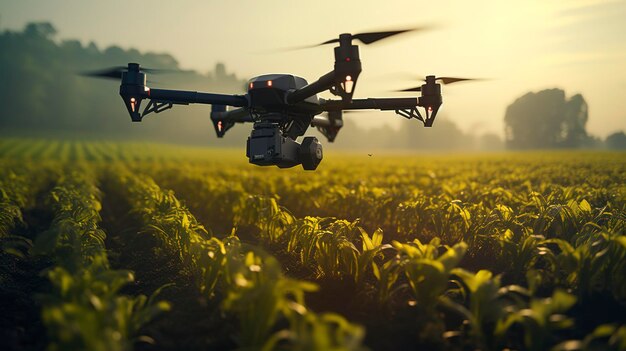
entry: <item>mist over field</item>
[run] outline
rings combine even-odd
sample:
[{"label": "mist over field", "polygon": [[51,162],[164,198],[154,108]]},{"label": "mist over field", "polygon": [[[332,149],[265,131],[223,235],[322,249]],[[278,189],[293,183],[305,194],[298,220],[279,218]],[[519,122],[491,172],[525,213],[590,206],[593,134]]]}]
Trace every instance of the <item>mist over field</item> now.
[{"label": "mist over field", "polygon": [[[54,25],[46,22],[29,23],[22,31],[5,30],[0,36],[0,47],[4,53],[0,58],[0,100],[2,107],[0,118],[1,134],[5,136],[25,136],[127,140],[147,140],[159,142],[243,148],[251,129],[250,125],[237,125],[221,140],[216,139],[209,117],[211,107],[204,105],[176,106],[171,110],[149,116],[141,123],[131,123],[118,94],[118,81],[102,81],[81,75],[107,67],[125,65],[129,62],[140,62],[143,66],[165,70],[164,74],[149,74],[148,86],[234,94],[244,92],[248,79],[230,70],[228,64],[218,63],[212,71],[202,73],[190,70],[182,71],[175,56],[167,53],[143,53],[134,49],[123,49],[117,46],[99,48],[95,43],[83,44],[77,40],[58,38]],[[347,115],[344,126],[334,144],[324,143],[330,149],[337,148],[369,151],[382,149],[423,151],[432,150],[488,150],[548,148],[623,148],[626,137],[623,133],[615,133],[608,137],[608,143],[587,133],[588,107],[583,97],[577,94],[569,104],[564,91],[552,88],[553,94],[546,89],[533,100],[531,92],[501,113],[505,124],[504,139],[497,133],[465,132],[449,118],[445,101],[449,98],[444,94],[444,106],[433,128],[425,129],[417,120],[406,120],[390,111],[376,111]],[[393,127],[384,122],[391,118],[399,120],[400,126]],[[325,139],[312,127],[308,134]],[[378,126],[372,126],[371,121],[380,119]]]},{"label": "mist over field", "polygon": [[0,351],[167,351],[190,350],[305,351],[427,350],[438,351],[626,351],[626,69],[626,2],[622,0],[385,0],[293,2],[274,1],[0,0]]}]

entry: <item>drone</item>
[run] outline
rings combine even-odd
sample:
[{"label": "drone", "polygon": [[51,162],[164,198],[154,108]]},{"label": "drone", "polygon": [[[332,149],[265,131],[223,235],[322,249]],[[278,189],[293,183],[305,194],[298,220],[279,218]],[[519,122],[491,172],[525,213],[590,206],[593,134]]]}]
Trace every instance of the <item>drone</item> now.
[{"label": "drone", "polygon": [[[234,95],[189,91],[151,88],[147,86],[147,73],[156,70],[142,69],[138,63],[128,63],[127,67],[120,67],[84,74],[90,76],[121,79],[119,93],[133,122],[140,122],[148,114],[162,112],[176,105],[211,104],[210,118],[218,138],[222,138],[226,132],[238,123],[253,123],[253,129],[247,140],[246,153],[250,163],[259,166],[274,166],[286,168],[302,165],[304,170],[315,170],[323,159],[322,145],[315,136],[305,136],[300,143],[297,138],[304,135],[309,127],[316,127],[329,143],[334,141],[343,125],[343,111],[370,110],[393,111],[401,117],[420,120],[425,127],[431,127],[442,104],[441,85],[472,79],[464,78],[426,76],[422,85],[400,91],[421,93],[420,97],[398,98],[376,98],[352,99],[362,67],[358,47],[352,41],[359,41],[366,45],[406,32],[419,30],[415,28],[390,31],[353,34],[342,34],[337,38],[329,40],[315,46],[334,44],[334,69],[310,84],[302,77],[289,74],[265,74],[250,79],[247,84],[247,92],[242,95]],[[337,99],[324,99],[316,95],[328,90]],[[139,110],[146,100],[145,108]],[[425,113],[421,114],[419,108],[423,108]]]}]

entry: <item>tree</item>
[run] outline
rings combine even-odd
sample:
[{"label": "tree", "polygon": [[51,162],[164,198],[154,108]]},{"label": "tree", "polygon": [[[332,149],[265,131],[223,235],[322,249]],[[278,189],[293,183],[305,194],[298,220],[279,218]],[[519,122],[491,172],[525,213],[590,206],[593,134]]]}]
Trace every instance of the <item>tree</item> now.
[{"label": "tree", "polygon": [[57,32],[53,25],[48,22],[37,22],[35,23],[29,23],[25,26],[24,33],[26,36],[35,37],[50,38],[54,36]]},{"label": "tree", "polygon": [[508,148],[515,149],[556,148],[574,148],[584,146],[588,138],[585,126],[588,119],[588,107],[582,95],[578,94],[567,100],[564,91],[560,89],[549,89],[535,93],[531,92],[524,95],[508,106],[505,116],[505,141]]},{"label": "tree", "polygon": [[622,150],[626,150],[626,134],[622,131],[611,134],[607,137],[605,142],[607,147],[610,149]]}]

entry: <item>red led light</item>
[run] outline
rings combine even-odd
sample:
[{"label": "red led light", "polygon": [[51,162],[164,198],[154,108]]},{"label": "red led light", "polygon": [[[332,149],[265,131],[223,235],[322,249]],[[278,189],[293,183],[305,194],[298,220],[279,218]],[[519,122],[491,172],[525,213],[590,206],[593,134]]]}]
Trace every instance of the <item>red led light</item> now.
[{"label": "red led light", "polygon": [[345,60],[346,62],[350,62],[351,61],[350,57],[346,57]]},{"label": "red led light", "polygon": [[251,83],[253,82],[249,83],[249,88],[252,89],[253,87],[253,83]]},{"label": "red led light", "polygon": [[267,82],[267,86],[270,87],[271,87],[273,83],[272,84],[272,80],[268,80]]},{"label": "red led light", "polygon": [[221,133],[222,129],[222,121],[218,121],[217,125],[218,129],[218,131],[220,131]]}]

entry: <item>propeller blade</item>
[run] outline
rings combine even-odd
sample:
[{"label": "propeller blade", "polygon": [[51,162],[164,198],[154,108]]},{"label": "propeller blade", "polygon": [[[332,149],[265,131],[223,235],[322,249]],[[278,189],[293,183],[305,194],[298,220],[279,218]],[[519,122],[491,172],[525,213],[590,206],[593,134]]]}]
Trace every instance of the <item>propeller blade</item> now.
[{"label": "propeller blade", "polygon": [[335,39],[331,39],[319,44],[311,46],[306,46],[302,48],[307,48],[320,46],[334,43],[338,43],[340,39],[336,38]]},{"label": "propeller blade", "polygon": [[[481,78],[470,78],[448,77],[436,77],[435,80],[439,80],[442,84],[446,85],[459,82],[466,81],[476,81],[485,80]],[[397,92],[417,92],[421,91],[421,86],[401,90],[397,90]],[[419,80],[426,81],[426,79],[425,79],[421,79]]]},{"label": "propeller blade", "polygon": [[[371,44],[390,37],[404,33],[418,31],[422,31],[427,30],[433,28],[429,26],[422,26],[422,27],[385,31],[360,33],[352,35],[352,39],[358,40],[367,45]],[[339,42],[339,38],[334,38],[313,46],[306,46],[300,48],[306,48],[320,46]]]},{"label": "propeller blade", "polygon": [[[81,72],[77,74],[82,76],[95,78],[116,79],[121,79],[122,73],[129,68],[126,66],[116,66],[94,71]],[[145,68],[141,67],[140,69],[142,72],[154,74],[170,73],[179,72],[185,72],[180,70],[174,69],[163,69]]]},{"label": "propeller blade", "polygon": [[450,84],[463,81],[471,81],[480,80],[482,79],[472,78],[466,78],[448,77],[437,77],[436,80],[438,80],[442,82],[442,84]]},{"label": "propeller blade", "polygon": [[417,87],[404,89],[402,90],[397,90],[397,92],[420,92],[421,90],[421,86],[419,86]]},{"label": "propeller blade", "polygon": [[415,28],[399,30],[388,31],[378,32],[360,33],[352,36],[354,40],[355,39],[359,40],[363,43],[367,45],[371,44],[384,39],[403,33],[415,31],[422,30],[426,29],[426,27],[422,27],[420,28]]},{"label": "propeller blade", "polygon": [[96,71],[84,72],[79,73],[79,75],[87,77],[117,79],[121,79],[122,72],[128,68],[124,66],[116,66],[118,67],[113,67]]}]

